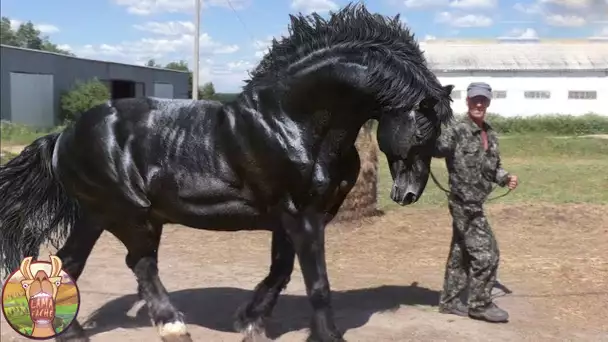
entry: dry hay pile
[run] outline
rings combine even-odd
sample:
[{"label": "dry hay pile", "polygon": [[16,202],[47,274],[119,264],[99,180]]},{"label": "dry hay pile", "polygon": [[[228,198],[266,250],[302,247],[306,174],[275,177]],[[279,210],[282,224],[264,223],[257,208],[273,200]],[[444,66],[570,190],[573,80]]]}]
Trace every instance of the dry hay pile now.
[{"label": "dry hay pile", "polygon": [[369,120],[361,129],[358,135],[355,145],[358,151],[361,162],[361,167],[356,184],[346,198],[337,215],[333,222],[359,219],[365,217],[379,214],[377,207],[378,159],[379,149],[373,131],[373,121]]}]

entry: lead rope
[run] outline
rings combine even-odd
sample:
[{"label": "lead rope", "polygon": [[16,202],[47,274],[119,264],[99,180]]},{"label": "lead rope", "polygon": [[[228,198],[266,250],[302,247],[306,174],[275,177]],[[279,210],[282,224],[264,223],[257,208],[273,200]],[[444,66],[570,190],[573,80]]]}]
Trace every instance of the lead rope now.
[{"label": "lead rope", "polygon": [[[435,176],[432,171],[430,171],[430,175],[433,181],[436,185],[439,188],[444,192],[445,192],[447,196],[451,195],[452,193],[441,185]],[[501,195],[490,198],[485,201],[487,202],[506,196],[511,192],[511,189],[508,189],[508,191]],[[492,193],[496,188],[495,186],[492,190]]]}]

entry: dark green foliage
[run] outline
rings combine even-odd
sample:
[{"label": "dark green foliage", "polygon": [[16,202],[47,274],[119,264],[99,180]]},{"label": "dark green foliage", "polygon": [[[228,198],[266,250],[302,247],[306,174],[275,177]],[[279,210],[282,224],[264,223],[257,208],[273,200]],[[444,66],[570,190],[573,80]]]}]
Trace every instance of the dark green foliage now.
[{"label": "dark green foliage", "polygon": [[239,94],[237,93],[216,93],[216,100],[217,100],[223,103],[227,103],[235,100]]},{"label": "dark green foliage", "polygon": [[101,82],[98,79],[94,78],[86,82],[76,81],[75,85],[61,96],[61,116],[62,121],[72,121],[76,119],[78,115],[94,106],[108,101],[111,97],[109,89]]},{"label": "dark green foliage", "polygon": [[487,118],[488,122],[500,133],[505,134],[527,134],[531,133],[540,134],[565,135],[608,134],[608,116],[603,116],[595,114],[586,114],[581,116],[565,115],[539,115],[527,117],[505,117],[494,114],[489,114]]}]

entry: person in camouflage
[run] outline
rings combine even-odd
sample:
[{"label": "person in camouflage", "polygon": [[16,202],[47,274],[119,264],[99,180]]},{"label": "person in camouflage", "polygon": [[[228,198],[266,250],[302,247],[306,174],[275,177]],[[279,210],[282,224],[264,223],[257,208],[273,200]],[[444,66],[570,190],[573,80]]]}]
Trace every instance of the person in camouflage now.
[{"label": "person in camouflage", "polygon": [[[499,249],[495,237],[484,213],[483,204],[493,189],[493,183],[513,189],[517,187],[518,181],[516,176],[510,174],[502,167],[496,133],[484,119],[492,98],[491,87],[485,83],[471,83],[467,89],[467,99],[468,113],[463,120],[447,128],[438,139],[434,157],[444,158],[449,175],[450,192],[448,201],[450,213],[453,219],[453,232],[450,250],[445,272],[444,287],[440,297],[439,312],[467,316],[492,322],[507,322],[509,314],[492,302],[491,292],[496,282],[496,275],[499,262]],[[463,300],[464,289],[469,286],[468,306]]]}]

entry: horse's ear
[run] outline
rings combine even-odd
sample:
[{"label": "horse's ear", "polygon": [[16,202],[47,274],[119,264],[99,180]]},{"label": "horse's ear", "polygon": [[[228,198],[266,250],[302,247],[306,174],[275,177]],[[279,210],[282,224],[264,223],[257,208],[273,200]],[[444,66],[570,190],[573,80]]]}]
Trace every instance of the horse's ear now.
[{"label": "horse's ear", "polygon": [[443,87],[444,91],[446,95],[450,95],[452,92],[454,88],[454,85],[450,85],[452,84],[444,86]]},{"label": "horse's ear", "polygon": [[438,102],[439,102],[437,98],[433,97],[426,97],[420,102],[419,107],[422,109],[433,109]]}]

